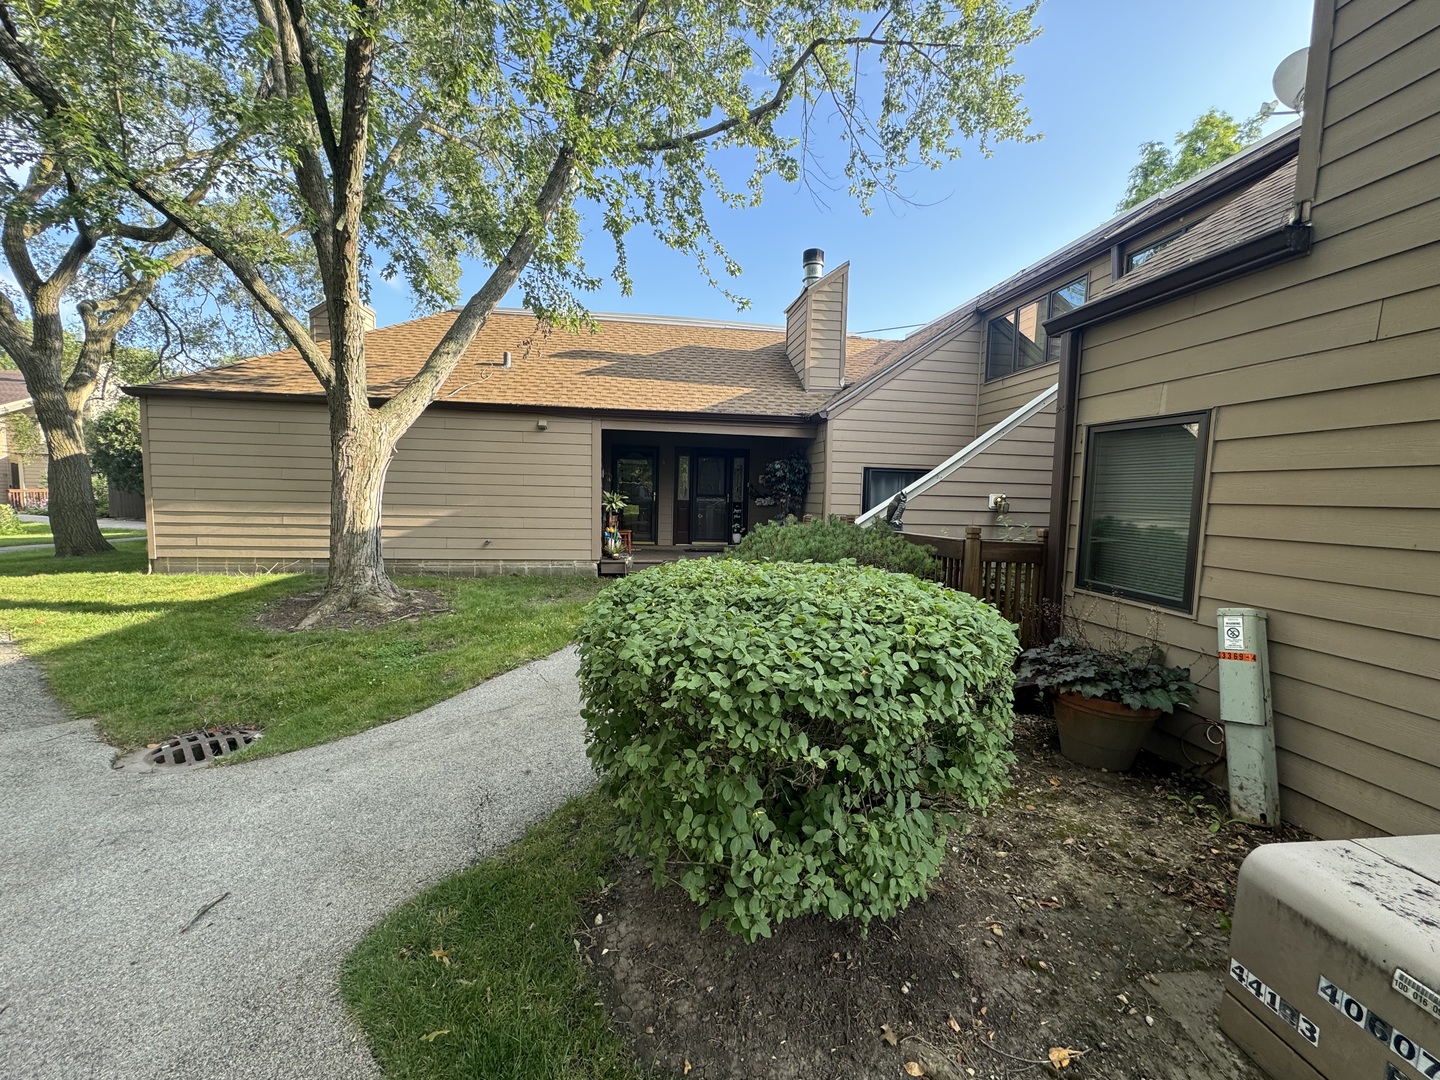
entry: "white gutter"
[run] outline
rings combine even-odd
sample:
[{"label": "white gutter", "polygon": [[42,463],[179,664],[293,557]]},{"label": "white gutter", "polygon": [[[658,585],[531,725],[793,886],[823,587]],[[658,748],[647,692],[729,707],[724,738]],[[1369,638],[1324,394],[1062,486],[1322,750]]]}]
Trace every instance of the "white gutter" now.
[{"label": "white gutter", "polygon": [[23,398],[0,405],[0,416],[23,411],[33,406],[33,398]]},{"label": "white gutter", "polygon": [[885,514],[897,499],[903,497],[907,503],[923,493],[992,447],[1017,428],[1055,402],[1058,396],[1058,384],[1054,384],[1025,404],[931,471],[905,488],[890,499],[856,517],[855,524],[866,527]]}]

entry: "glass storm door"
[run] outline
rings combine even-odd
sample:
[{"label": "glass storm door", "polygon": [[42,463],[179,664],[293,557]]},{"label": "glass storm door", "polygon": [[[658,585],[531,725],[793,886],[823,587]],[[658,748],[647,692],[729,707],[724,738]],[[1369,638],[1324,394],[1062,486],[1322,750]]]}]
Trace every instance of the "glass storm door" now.
[{"label": "glass storm door", "polygon": [[631,540],[635,543],[656,543],[656,488],[658,456],[656,450],[621,450],[616,452],[615,469],[617,490],[627,498],[627,505],[621,513],[620,527],[631,531]]},{"label": "glass storm door", "polygon": [[730,456],[722,453],[707,453],[702,451],[696,453],[692,484],[693,520],[692,541],[702,543],[730,541]]}]

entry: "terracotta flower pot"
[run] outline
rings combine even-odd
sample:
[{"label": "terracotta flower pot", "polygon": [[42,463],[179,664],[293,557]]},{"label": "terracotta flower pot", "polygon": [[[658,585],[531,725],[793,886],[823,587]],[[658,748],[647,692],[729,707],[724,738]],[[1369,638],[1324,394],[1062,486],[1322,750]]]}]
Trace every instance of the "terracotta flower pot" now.
[{"label": "terracotta flower pot", "polygon": [[1121,772],[1130,767],[1160,713],[1158,709],[1137,710],[1117,702],[1069,693],[1056,696],[1054,709],[1063,755],[1081,765]]}]

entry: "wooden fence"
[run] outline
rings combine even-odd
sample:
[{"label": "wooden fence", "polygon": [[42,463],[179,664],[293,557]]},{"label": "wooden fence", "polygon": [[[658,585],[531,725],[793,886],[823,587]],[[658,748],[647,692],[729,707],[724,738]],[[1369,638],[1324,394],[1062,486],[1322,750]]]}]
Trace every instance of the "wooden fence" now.
[{"label": "wooden fence", "polygon": [[1045,554],[1048,540],[1048,529],[1038,529],[1036,541],[983,540],[979,526],[969,526],[964,539],[907,533],[900,534],[909,542],[934,548],[943,565],[943,581],[946,586],[975,596],[994,606],[1004,617],[1019,626],[1022,646],[1027,648],[1038,644],[1041,630],[1041,602],[1044,595]]},{"label": "wooden fence", "polygon": [[145,516],[145,499],[143,494],[131,492],[120,488],[107,481],[109,516],[113,518],[136,520],[143,520]]}]

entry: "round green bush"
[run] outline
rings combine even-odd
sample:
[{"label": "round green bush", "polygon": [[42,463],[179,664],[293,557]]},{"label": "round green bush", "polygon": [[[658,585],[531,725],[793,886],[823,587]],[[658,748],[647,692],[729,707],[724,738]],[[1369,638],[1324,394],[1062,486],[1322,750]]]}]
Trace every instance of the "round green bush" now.
[{"label": "round green bush", "polygon": [[767,523],[756,527],[728,554],[730,558],[759,561],[833,563],[851,560],[860,565],[871,566],[931,579],[940,578],[941,564],[932,547],[911,543],[882,522],[863,528],[833,515],[829,518],[802,522]]},{"label": "round green bush", "polygon": [[787,918],[813,913],[861,921],[889,917],[918,897],[938,872],[954,810],[982,808],[1003,789],[1011,761],[1013,663],[1018,647],[1013,626],[985,604],[934,583],[866,567],[705,559],[679,561],[622,579],[594,600],[579,635],[581,687],[593,761],[604,789],[622,811],[621,845],[650,864],[659,883],[673,877],[703,909],[702,923],[718,919],[750,941]]},{"label": "round green bush", "polygon": [[15,509],[7,503],[0,503],[0,535],[18,534],[21,530],[21,521]]}]

